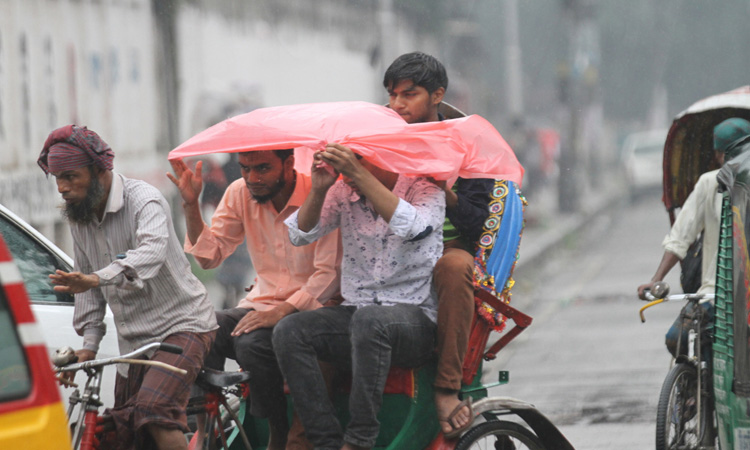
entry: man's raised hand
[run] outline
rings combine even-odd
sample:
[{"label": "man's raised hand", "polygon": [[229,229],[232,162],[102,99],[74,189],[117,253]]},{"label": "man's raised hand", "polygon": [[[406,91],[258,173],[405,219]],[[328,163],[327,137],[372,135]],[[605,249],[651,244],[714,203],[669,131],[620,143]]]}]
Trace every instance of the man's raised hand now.
[{"label": "man's raised hand", "polygon": [[322,158],[324,151],[319,151],[314,154],[311,172],[312,185],[313,189],[317,189],[326,191],[335,183],[339,176],[339,173],[329,164]]},{"label": "man's raised hand", "polygon": [[359,156],[348,147],[335,143],[331,143],[326,146],[325,150],[317,154],[321,160],[333,167],[337,172],[342,174],[347,177],[352,178],[357,171],[364,170],[359,161]]},{"label": "man's raised hand", "polygon": [[198,202],[202,188],[202,161],[198,161],[195,167],[195,172],[192,171],[182,159],[169,161],[175,174],[167,173],[167,177],[177,186],[183,199],[186,204],[195,204]]}]

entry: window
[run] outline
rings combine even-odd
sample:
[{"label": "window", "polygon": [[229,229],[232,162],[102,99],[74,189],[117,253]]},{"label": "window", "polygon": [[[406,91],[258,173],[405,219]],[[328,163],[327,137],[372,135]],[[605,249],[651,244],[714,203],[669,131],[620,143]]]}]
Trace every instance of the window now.
[{"label": "window", "polygon": [[56,293],[48,277],[58,269],[68,271],[72,270],[64,262],[53,254],[51,250],[44,246],[24,230],[0,215],[0,231],[9,249],[22,276],[31,302],[54,302],[73,303],[73,295]]},{"label": "window", "polygon": [[0,403],[25,397],[29,395],[31,387],[31,380],[28,366],[25,357],[23,349],[16,331],[16,327],[11,312],[8,307],[5,291],[0,287]]}]

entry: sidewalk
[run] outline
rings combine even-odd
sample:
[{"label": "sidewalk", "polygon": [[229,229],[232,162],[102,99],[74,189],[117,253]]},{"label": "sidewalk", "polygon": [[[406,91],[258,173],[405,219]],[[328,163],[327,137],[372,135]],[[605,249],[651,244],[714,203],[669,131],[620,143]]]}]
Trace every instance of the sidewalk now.
[{"label": "sidewalk", "polygon": [[628,194],[620,177],[612,176],[604,179],[600,187],[582,195],[580,211],[575,213],[561,213],[558,209],[557,186],[546,186],[536,194],[534,198],[529,199],[529,204],[525,211],[526,223],[520,244],[519,257],[515,271],[528,269],[541,262],[545,255],[560,245],[568,238],[584,227],[588,222],[608,209],[622,204]]}]

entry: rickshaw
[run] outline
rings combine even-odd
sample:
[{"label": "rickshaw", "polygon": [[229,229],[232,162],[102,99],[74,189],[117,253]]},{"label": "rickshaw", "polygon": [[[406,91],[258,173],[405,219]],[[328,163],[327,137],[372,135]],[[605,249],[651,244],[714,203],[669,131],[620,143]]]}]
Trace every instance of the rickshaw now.
[{"label": "rickshaw", "polygon": [[[532,323],[532,318],[509,305],[513,280],[511,274],[516,261],[523,223],[524,200],[515,184],[507,181],[496,181],[490,211],[475,259],[475,296],[476,312],[471,329],[469,348],[463,366],[461,397],[472,397],[474,418],[473,425],[458,438],[446,439],[440,430],[433,400],[433,382],[436,369],[435,362],[416,369],[391,368],[378,417],[381,427],[375,448],[393,450],[421,449],[440,450],[483,448],[504,449],[572,449],[572,446],[554,424],[531,404],[509,397],[488,397],[488,389],[509,382],[508,372],[501,371],[496,382],[482,385],[483,360],[492,360],[500,350]],[[268,438],[267,421],[252,416],[246,412],[246,404],[241,402],[239,416],[253,449],[264,449]],[[342,424],[347,423],[348,397],[348,379],[334,383],[333,401]],[[231,450],[244,448],[235,431],[229,438]],[[498,338],[488,347],[490,335]],[[290,412],[293,407],[291,398],[287,395]],[[513,323],[513,327],[506,327],[508,319]]]},{"label": "rickshaw", "polygon": [[[748,312],[750,296],[750,261],[747,244],[748,227],[747,206],[750,199],[750,154],[745,153],[729,161],[719,173],[719,184],[724,189],[722,207],[715,296],[715,314],[712,337],[713,361],[712,367],[713,401],[716,430],[720,448],[750,448],[750,347],[748,343]],[[670,218],[670,222],[674,224],[676,208],[681,207],[701,174],[717,168],[713,156],[713,128],[721,122],[732,117],[740,117],[750,121],[750,85],[703,99],[676,116],[668,134],[664,150],[664,166],[663,201]],[[683,290],[688,291],[683,278]]]},{"label": "rickshaw", "polygon": [[[508,397],[488,397],[488,388],[508,382],[508,372],[500,372],[498,381],[488,385],[482,385],[482,360],[492,360],[498,352],[531,323],[532,318],[510,306],[510,291],[513,285],[512,272],[516,262],[523,224],[524,199],[515,183],[522,172],[510,148],[489,123],[477,115],[460,119],[465,114],[444,103],[440,112],[447,118],[460,118],[451,123],[411,125],[408,134],[410,150],[419,155],[417,148],[425,152],[421,158],[405,158],[400,154],[397,161],[424,161],[436,142],[447,144],[442,150],[439,166],[447,168],[446,161],[462,164],[471,173],[506,173],[508,178],[495,182],[488,214],[475,256],[475,298],[476,312],[471,329],[469,347],[463,366],[461,397],[472,397],[473,425],[459,437],[448,440],[441,434],[433,399],[433,382],[436,370],[436,362],[414,369],[392,368],[384,391],[383,402],[378,416],[381,426],[375,449],[472,449],[479,442],[492,448],[522,449],[572,449],[571,445],[550,421],[531,404]],[[326,142],[338,142],[345,145],[367,142],[360,150],[379,149],[372,157],[377,158],[389,146],[388,140],[398,140],[399,149],[405,136],[404,120],[380,106],[364,102],[340,102],[264,108],[229,119],[196,135],[171,152],[169,159],[188,157],[208,153],[295,147],[295,160],[301,170],[312,163],[312,153],[297,152],[300,148],[313,149]],[[246,404],[240,401],[239,412],[240,421],[253,449],[264,449],[268,440],[268,423],[246,413]],[[342,425],[348,422],[348,381],[345,374],[341,380],[336,380],[331,396]],[[235,429],[229,439],[231,449],[243,448]],[[497,168],[512,159],[507,171]],[[293,411],[292,398],[288,397],[290,415]],[[492,333],[498,339],[488,346]],[[425,173],[419,168],[413,168],[411,173]],[[446,130],[458,123],[464,126]],[[515,326],[506,328],[509,319]]]}]

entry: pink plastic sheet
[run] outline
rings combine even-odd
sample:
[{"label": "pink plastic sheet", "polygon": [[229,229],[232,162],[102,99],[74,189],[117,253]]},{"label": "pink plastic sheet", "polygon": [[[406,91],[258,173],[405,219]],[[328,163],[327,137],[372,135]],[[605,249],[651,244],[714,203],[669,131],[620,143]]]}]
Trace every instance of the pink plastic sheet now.
[{"label": "pink plastic sheet", "polygon": [[398,114],[386,107],[366,102],[332,102],[283,106],[257,109],[251,112],[230,118],[197,134],[169,153],[170,160],[215,153],[224,153],[294,148],[297,170],[309,174],[313,153],[324,148],[327,143],[337,143],[347,146],[373,163],[389,171],[411,175],[431,176],[439,180],[453,180],[457,176],[465,178],[491,178],[509,180],[521,185],[523,169],[509,145],[489,122],[477,115],[437,122],[407,124]]}]

